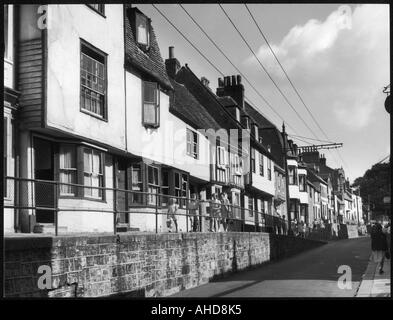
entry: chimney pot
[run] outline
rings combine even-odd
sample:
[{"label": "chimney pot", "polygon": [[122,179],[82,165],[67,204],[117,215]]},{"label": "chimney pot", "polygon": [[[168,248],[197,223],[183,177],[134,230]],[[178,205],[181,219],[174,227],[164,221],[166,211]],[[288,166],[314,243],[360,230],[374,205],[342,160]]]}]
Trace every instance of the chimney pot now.
[{"label": "chimney pot", "polygon": [[223,84],[223,79],[222,78],[218,78],[218,87],[223,87],[224,83]]},{"label": "chimney pot", "polygon": [[241,76],[239,75],[237,75],[237,85],[240,85],[242,80]]},{"label": "chimney pot", "polygon": [[232,86],[236,86],[236,77],[237,76],[233,75],[231,77],[231,84]]},{"label": "chimney pot", "polygon": [[169,59],[173,59],[174,57],[174,46],[170,46],[169,49]]}]

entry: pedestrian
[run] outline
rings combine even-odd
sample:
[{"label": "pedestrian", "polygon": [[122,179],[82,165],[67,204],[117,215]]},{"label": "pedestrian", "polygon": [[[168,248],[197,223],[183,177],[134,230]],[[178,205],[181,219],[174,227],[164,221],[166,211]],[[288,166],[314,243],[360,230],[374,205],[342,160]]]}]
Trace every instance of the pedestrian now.
[{"label": "pedestrian", "polygon": [[384,226],[383,231],[383,233],[386,235],[388,247],[388,256],[390,256],[391,252],[391,233],[390,222],[389,222]]},{"label": "pedestrian", "polygon": [[178,206],[176,202],[177,200],[174,198],[170,198],[168,202],[167,221],[167,227],[169,232],[172,232],[173,227],[172,226],[172,221],[175,226],[176,234],[178,231],[178,226],[176,214],[177,214]]},{"label": "pedestrian", "polygon": [[283,234],[286,235],[287,235],[287,224],[285,215],[282,215],[282,226]]},{"label": "pedestrian", "polygon": [[231,205],[226,193],[224,192],[222,193],[221,194],[221,219],[223,227],[224,232],[227,232],[228,228],[229,220],[231,209]]},{"label": "pedestrian", "polygon": [[191,197],[190,201],[188,205],[190,221],[192,230],[192,232],[196,232],[199,231],[199,221],[198,217],[199,205],[199,201],[197,200],[197,196],[194,192],[191,196]]},{"label": "pedestrian", "polygon": [[218,221],[218,220],[220,216],[221,207],[221,203],[219,199],[218,198],[217,194],[213,194],[212,197],[210,207],[211,216],[210,225],[210,231],[213,232],[217,232],[219,228]]},{"label": "pedestrian", "polygon": [[374,262],[379,263],[379,274],[382,274],[384,272],[383,269],[385,255],[388,251],[388,247],[386,235],[382,232],[382,228],[381,224],[377,223],[373,226],[371,233],[371,240],[372,258]]}]

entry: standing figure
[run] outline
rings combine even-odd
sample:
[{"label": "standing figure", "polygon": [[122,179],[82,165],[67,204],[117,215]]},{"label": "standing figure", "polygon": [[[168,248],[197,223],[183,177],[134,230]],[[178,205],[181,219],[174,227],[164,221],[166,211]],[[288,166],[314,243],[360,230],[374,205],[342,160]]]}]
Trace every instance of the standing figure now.
[{"label": "standing figure", "polygon": [[221,207],[221,203],[219,199],[218,198],[217,194],[213,194],[212,196],[210,208],[211,215],[210,226],[210,231],[212,231],[217,232],[219,227],[218,222],[218,220],[220,216]]},{"label": "standing figure", "polygon": [[188,205],[190,221],[193,233],[199,231],[199,221],[198,216],[199,202],[195,193],[194,192],[191,196],[191,199]]},{"label": "standing figure", "polygon": [[178,209],[178,206],[175,198],[170,198],[168,202],[167,220],[167,224],[168,230],[170,233],[172,230],[172,222],[173,222],[175,226],[176,234],[178,231],[178,226],[176,214]]},{"label": "standing figure", "polygon": [[226,193],[224,192],[222,193],[221,194],[221,215],[222,223],[224,231],[225,233],[228,229],[229,220],[231,209],[231,205]]},{"label": "standing figure", "polygon": [[373,261],[379,264],[379,274],[382,274],[384,272],[383,269],[385,255],[388,250],[387,238],[385,234],[382,232],[382,228],[381,224],[377,223],[373,226],[371,233],[371,241],[372,257]]},{"label": "standing figure", "polygon": [[284,235],[287,235],[287,224],[285,215],[282,215],[282,230]]}]

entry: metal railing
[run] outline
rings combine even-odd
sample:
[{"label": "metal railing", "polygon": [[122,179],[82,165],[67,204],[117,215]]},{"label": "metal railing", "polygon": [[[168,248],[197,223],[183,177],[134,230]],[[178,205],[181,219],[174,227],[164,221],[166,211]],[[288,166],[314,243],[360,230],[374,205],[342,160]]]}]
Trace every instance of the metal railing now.
[{"label": "metal railing", "polygon": [[[173,225],[176,231],[187,232],[215,231],[264,232],[283,234],[288,234],[288,221],[280,217],[256,210],[252,210],[231,204],[226,205],[208,200],[195,200],[191,198],[154,192],[147,192],[106,187],[84,185],[80,184],[46,180],[6,177],[4,182],[5,186],[4,208],[14,212],[16,224],[22,215],[35,216],[35,224],[53,227],[57,236],[59,232],[59,216],[61,221],[60,227],[67,227],[67,213],[71,212],[90,213],[105,213],[113,215],[113,227],[105,226],[109,229],[113,228],[115,234],[119,230],[160,232],[173,231]],[[176,199],[177,210],[174,216],[168,213],[168,207],[169,199]]]}]

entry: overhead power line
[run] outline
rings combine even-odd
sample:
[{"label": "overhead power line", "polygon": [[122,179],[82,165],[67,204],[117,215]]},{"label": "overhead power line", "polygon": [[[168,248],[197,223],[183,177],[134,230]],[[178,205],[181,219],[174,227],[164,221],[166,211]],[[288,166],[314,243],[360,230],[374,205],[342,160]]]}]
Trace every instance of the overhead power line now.
[{"label": "overhead power line", "polygon": [[[226,59],[233,67],[245,80],[257,94],[268,106],[283,122],[285,121],[283,117],[275,110],[267,100],[255,87],[248,79],[231,60],[216,43],[207,33],[202,27],[185,8],[182,4],[178,4],[188,16],[201,31],[209,40],[216,48]],[[292,129],[295,133],[295,129],[289,124],[288,123],[288,127]]]},{"label": "overhead power line", "polygon": [[[208,58],[184,35],[185,34],[178,29],[170,20],[158,7],[153,4],[152,5],[163,18],[180,34],[196,51],[213,67],[220,75],[225,76],[225,74],[212,63],[209,58]],[[289,127],[296,133],[295,129],[288,124],[288,128]],[[252,103],[254,108],[256,108],[254,103]],[[244,97],[247,98],[251,103],[251,99]],[[268,104],[268,102],[264,100],[267,104]],[[242,75],[245,79],[244,75]]]},{"label": "overhead power line", "polygon": [[290,134],[290,136],[297,138],[301,138],[314,141],[329,143],[334,143],[333,141],[323,140],[311,138],[297,135]]},{"label": "overhead power line", "polygon": [[303,123],[313,135],[316,139],[317,137],[314,132],[305,121],[291,103],[281,89],[277,84],[265,67],[258,57],[257,55],[244,37],[243,35],[234,23],[225,10],[221,4],[218,4],[221,9],[234,28],[252,53],[255,58],[258,62],[261,67],[267,75],[277,89],[281,95]]},{"label": "overhead power line", "polygon": [[[314,116],[310,109],[306,104],[304,100],[295,86],[293,82],[290,78],[288,74],[275,53],[269,42],[267,38],[261,29],[260,25],[257,22],[254,16],[246,3],[244,3],[244,5],[262,37],[266,43],[285,76],[293,89],[301,102],[306,109],[308,113],[311,117],[316,125],[322,133],[323,134],[325,138],[329,140],[329,138],[326,133],[321,126]],[[342,158],[340,154],[337,149],[337,152],[342,161],[345,162]]]}]

